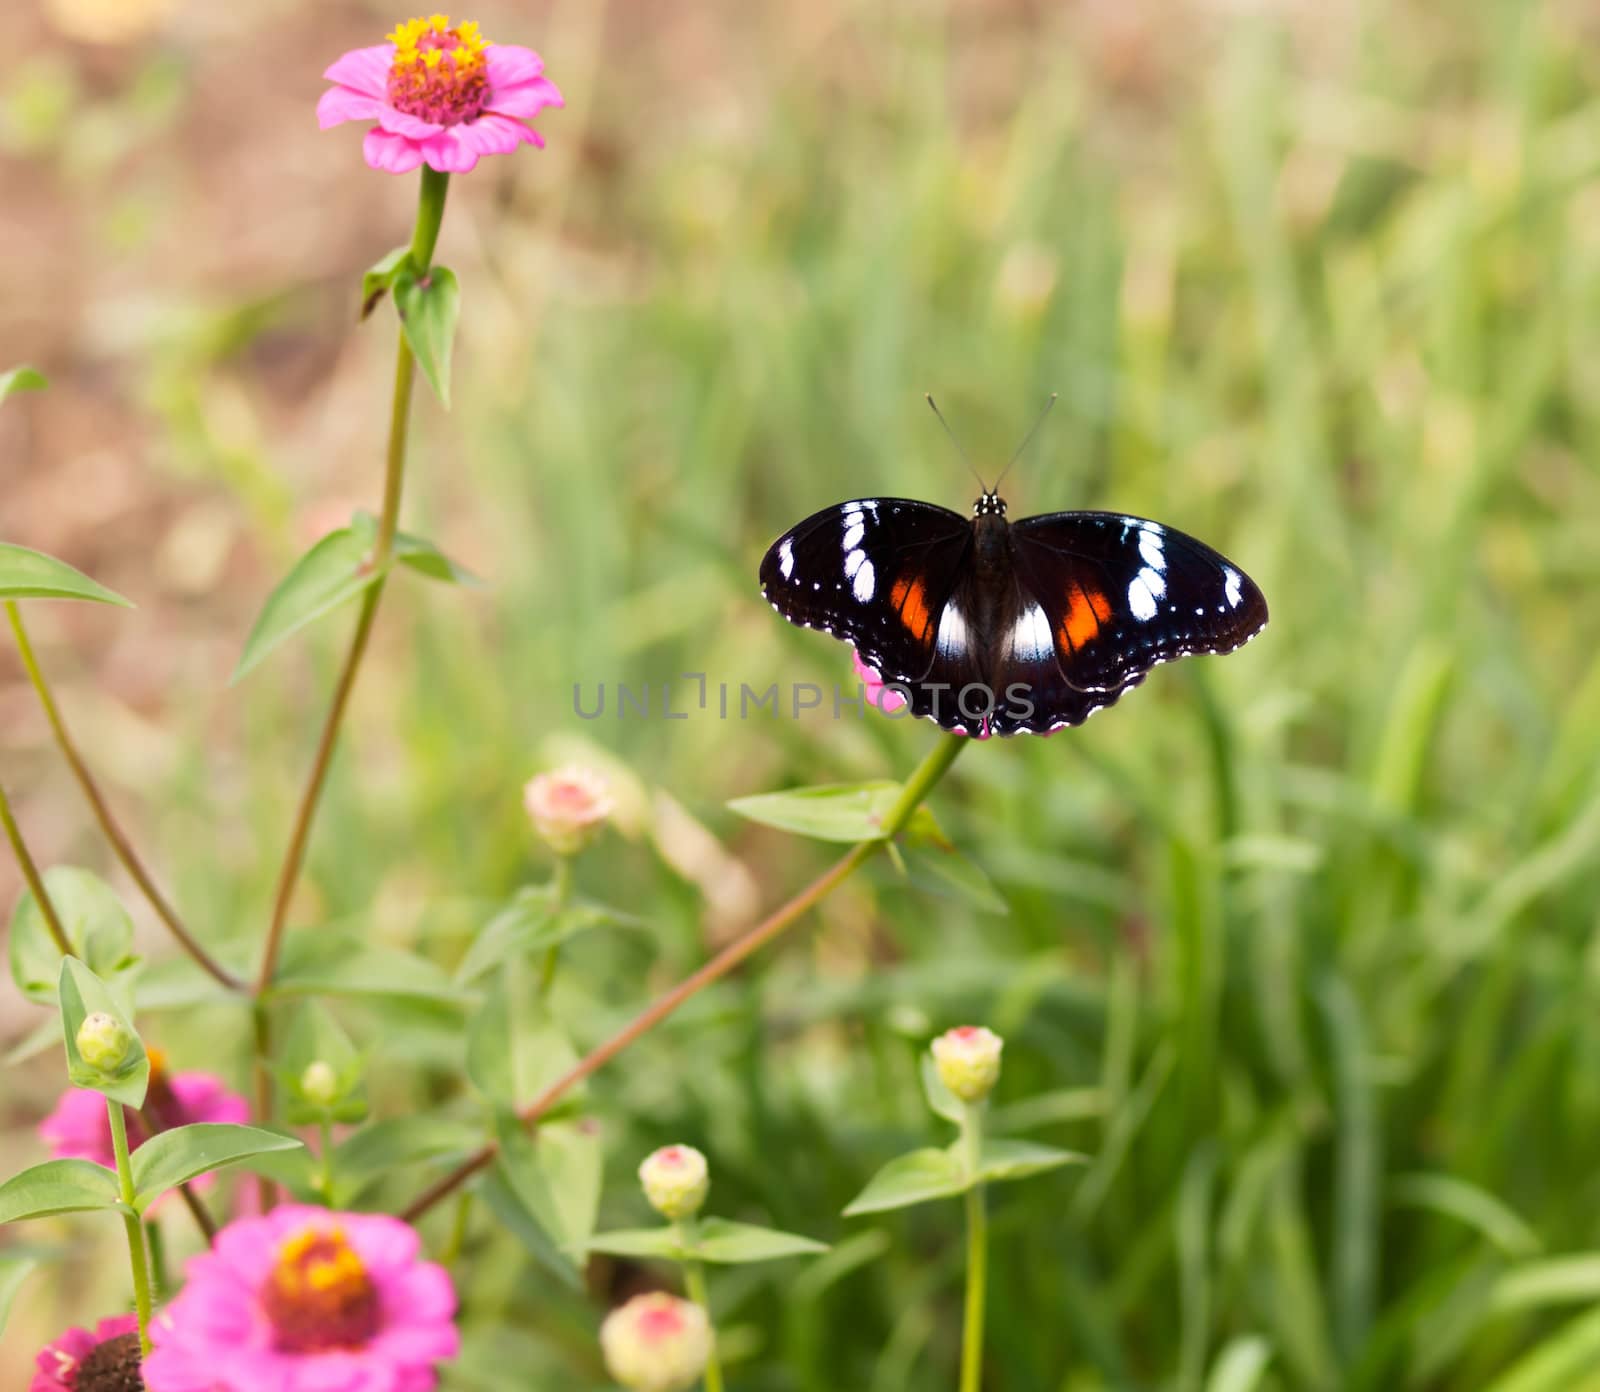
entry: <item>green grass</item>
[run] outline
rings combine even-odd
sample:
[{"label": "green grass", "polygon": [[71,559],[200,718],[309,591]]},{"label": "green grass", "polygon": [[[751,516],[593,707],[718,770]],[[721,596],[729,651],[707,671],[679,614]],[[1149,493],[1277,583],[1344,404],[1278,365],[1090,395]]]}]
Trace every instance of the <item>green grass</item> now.
[{"label": "green grass", "polygon": [[[631,1169],[653,1145],[682,1138],[709,1152],[717,1210],[837,1243],[824,1261],[720,1274],[713,1288],[740,1392],[910,1392],[954,1384],[960,1293],[959,1209],[848,1223],[835,1215],[885,1158],[937,1135],[916,1088],[916,1054],[934,1028],[982,1020],[1008,1037],[999,1116],[1094,1163],[994,1194],[989,1386],[1000,1392],[1430,1392],[1600,1389],[1600,660],[1600,378],[1600,62],[1573,37],[1576,6],[1394,5],[1292,37],[1270,20],[1230,19],[1150,109],[1119,93],[1065,30],[980,45],[970,7],[860,7],[819,50],[790,53],[777,22],[738,30],[761,81],[730,126],[692,84],[666,131],[640,131],[624,61],[582,78],[503,210],[472,192],[483,260],[453,207],[440,249],[464,279],[456,413],[424,407],[407,527],[443,537],[494,586],[488,596],[395,584],[313,848],[300,922],[344,916],[454,961],[490,906],[534,872],[517,788],[538,765],[586,741],[638,777],[638,827],[582,863],[579,883],[648,917],[650,932],[586,938],[567,954],[556,1000],[584,1044],[705,955],[706,887],[740,912],[777,901],[822,865],[827,851],[739,823],[724,800],[787,785],[906,774],[934,738],[929,726],[868,720],[576,720],[571,683],[845,681],[844,648],[780,624],[754,586],[762,549],[800,515],[851,495],[906,493],[964,508],[973,487],[920,400],[931,389],[976,456],[1003,460],[1051,389],[1062,402],[1006,489],[1014,513],[1103,505],[1159,517],[1224,548],[1263,585],[1273,622],[1242,654],[1168,668],[1080,731],[971,750],[933,800],[945,828],[994,877],[1012,912],[987,917],[901,889],[879,865],[736,982],[715,989],[593,1082],[587,1104],[605,1127],[608,1226],[639,1219]],[[146,827],[192,918],[242,942],[255,939],[339,636],[337,622],[230,693],[199,691],[180,709],[185,754]],[[447,1385],[498,1389],[512,1359],[532,1386],[598,1387],[594,1296],[558,1284],[479,1210],[461,1270],[472,1352]],[[206,384],[240,372],[226,333],[151,371],[176,456],[204,459],[273,523],[272,455],[216,462]],[[450,1092],[462,1065],[459,1021],[422,1012],[386,1033],[375,1097],[387,1114]],[[726,864],[692,883],[681,824],[649,808],[663,790],[754,876],[754,902]],[[615,162],[560,152],[580,131]],[[387,363],[389,332],[366,329],[362,352]],[[226,756],[210,722],[238,712]],[[209,1047],[242,1022],[207,1018]],[[172,1019],[174,1055],[198,1027]],[[560,36],[594,42],[569,11]],[[977,51],[1008,77],[972,74]]]}]

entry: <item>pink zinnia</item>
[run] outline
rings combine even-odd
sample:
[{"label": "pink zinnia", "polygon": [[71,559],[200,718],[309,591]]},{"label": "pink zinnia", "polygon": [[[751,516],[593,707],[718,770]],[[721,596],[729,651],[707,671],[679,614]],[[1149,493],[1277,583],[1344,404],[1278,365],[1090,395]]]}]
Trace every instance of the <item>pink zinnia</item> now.
[{"label": "pink zinnia", "polygon": [[139,1373],[140,1357],[136,1316],[130,1314],[102,1320],[92,1331],[77,1327],[68,1330],[38,1353],[37,1366],[27,1392],[137,1392],[142,1386]]},{"label": "pink zinnia", "polygon": [[316,112],[322,129],[353,120],[378,122],[366,134],[363,153],[370,168],[403,174],[424,163],[441,172],[469,172],[483,155],[510,153],[526,142],[542,148],[545,140],[523,122],[545,107],[565,104],[556,86],[543,76],[543,59],[530,48],[490,43],[481,37],[474,21],[452,26],[445,15],[399,24],[386,43],[348,51],[326,70],[323,77],[337,84],[320,98]]},{"label": "pink zinnia", "polygon": [[334,1212],[306,1206],[282,1206],[263,1217],[239,1219],[220,1231],[211,1250],[190,1260],[184,1289],[150,1327],[154,1348],[144,1364],[148,1392],[428,1392],[436,1386],[436,1365],[455,1356],[460,1342],[454,1323],[455,1293],[444,1267],[418,1259],[419,1237],[409,1225],[391,1216]]},{"label": "pink zinnia", "polygon": [[[130,1111],[126,1114],[130,1148],[135,1149],[151,1136],[145,1117],[160,1131],[196,1123],[244,1124],[250,1120],[249,1106],[243,1097],[229,1091],[221,1079],[205,1072],[166,1073],[159,1051],[152,1050],[150,1082],[143,1114]],[[56,1108],[39,1126],[39,1136],[49,1146],[52,1158],[84,1158],[113,1169],[115,1164],[106,1100],[101,1093],[82,1089],[70,1089],[63,1094]],[[191,1182],[198,1191],[215,1183],[215,1176],[207,1174]]]}]

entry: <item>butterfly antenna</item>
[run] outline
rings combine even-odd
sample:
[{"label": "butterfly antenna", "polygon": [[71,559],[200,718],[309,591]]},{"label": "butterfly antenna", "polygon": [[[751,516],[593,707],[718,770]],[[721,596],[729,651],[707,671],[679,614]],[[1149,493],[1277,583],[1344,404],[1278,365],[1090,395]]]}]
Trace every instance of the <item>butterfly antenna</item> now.
[{"label": "butterfly antenna", "polygon": [[972,463],[968,454],[942,414],[930,393],[925,393],[925,398],[959,455],[979,484],[981,490],[986,494],[991,491]]},{"label": "butterfly antenna", "polygon": [[1058,394],[1053,391],[1040,414],[1005,467],[995,485],[996,492],[1005,476],[1025,451],[1058,399]]}]

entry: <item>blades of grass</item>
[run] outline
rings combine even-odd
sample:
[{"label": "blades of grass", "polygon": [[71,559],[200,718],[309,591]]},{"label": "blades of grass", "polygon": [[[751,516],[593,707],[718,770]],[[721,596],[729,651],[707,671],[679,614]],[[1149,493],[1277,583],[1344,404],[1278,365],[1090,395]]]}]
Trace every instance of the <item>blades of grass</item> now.
[{"label": "blades of grass", "polygon": [[1185,1167],[1179,1191],[1175,1222],[1180,1279],[1180,1329],[1178,1386],[1181,1392],[1199,1392],[1205,1372],[1212,1313],[1211,1214],[1218,1171],[1218,1154],[1214,1144],[1198,1147]]}]

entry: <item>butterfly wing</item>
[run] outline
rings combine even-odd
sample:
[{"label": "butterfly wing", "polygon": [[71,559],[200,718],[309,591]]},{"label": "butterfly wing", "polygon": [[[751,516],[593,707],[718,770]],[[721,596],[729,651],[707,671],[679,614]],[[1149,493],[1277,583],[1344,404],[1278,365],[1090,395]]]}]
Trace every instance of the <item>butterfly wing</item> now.
[{"label": "butterfly wing", "polygon": [[[1013,551],[1020,587],[1050,622],[1049,640],[1063,683],[1078,691],[1096,695],[1096,706],[1107,704],[1161,663],[1189,654],[1230,652],[1254,636],[1268,621],[1267,603],[1257,585],[1228,559],[1191,536],[1154,521],[1108,512],[1065,512],[1026,518],[1012,526]],[[1043,645],[1038,622],[1030,622],[1031,654]]]},{"label": "butterfly wing", "polygon": [[926,677],[940,655],[941,618],[963,572],[972,534],[970,522],[948,509],[913,500],[886,498],[856,500],[821,510],[780,537],[767,552],[759,571],[763,594],[782,617],[795,624],[821,630],[852,643],[865,661],[887,681],[911,685]]}]

